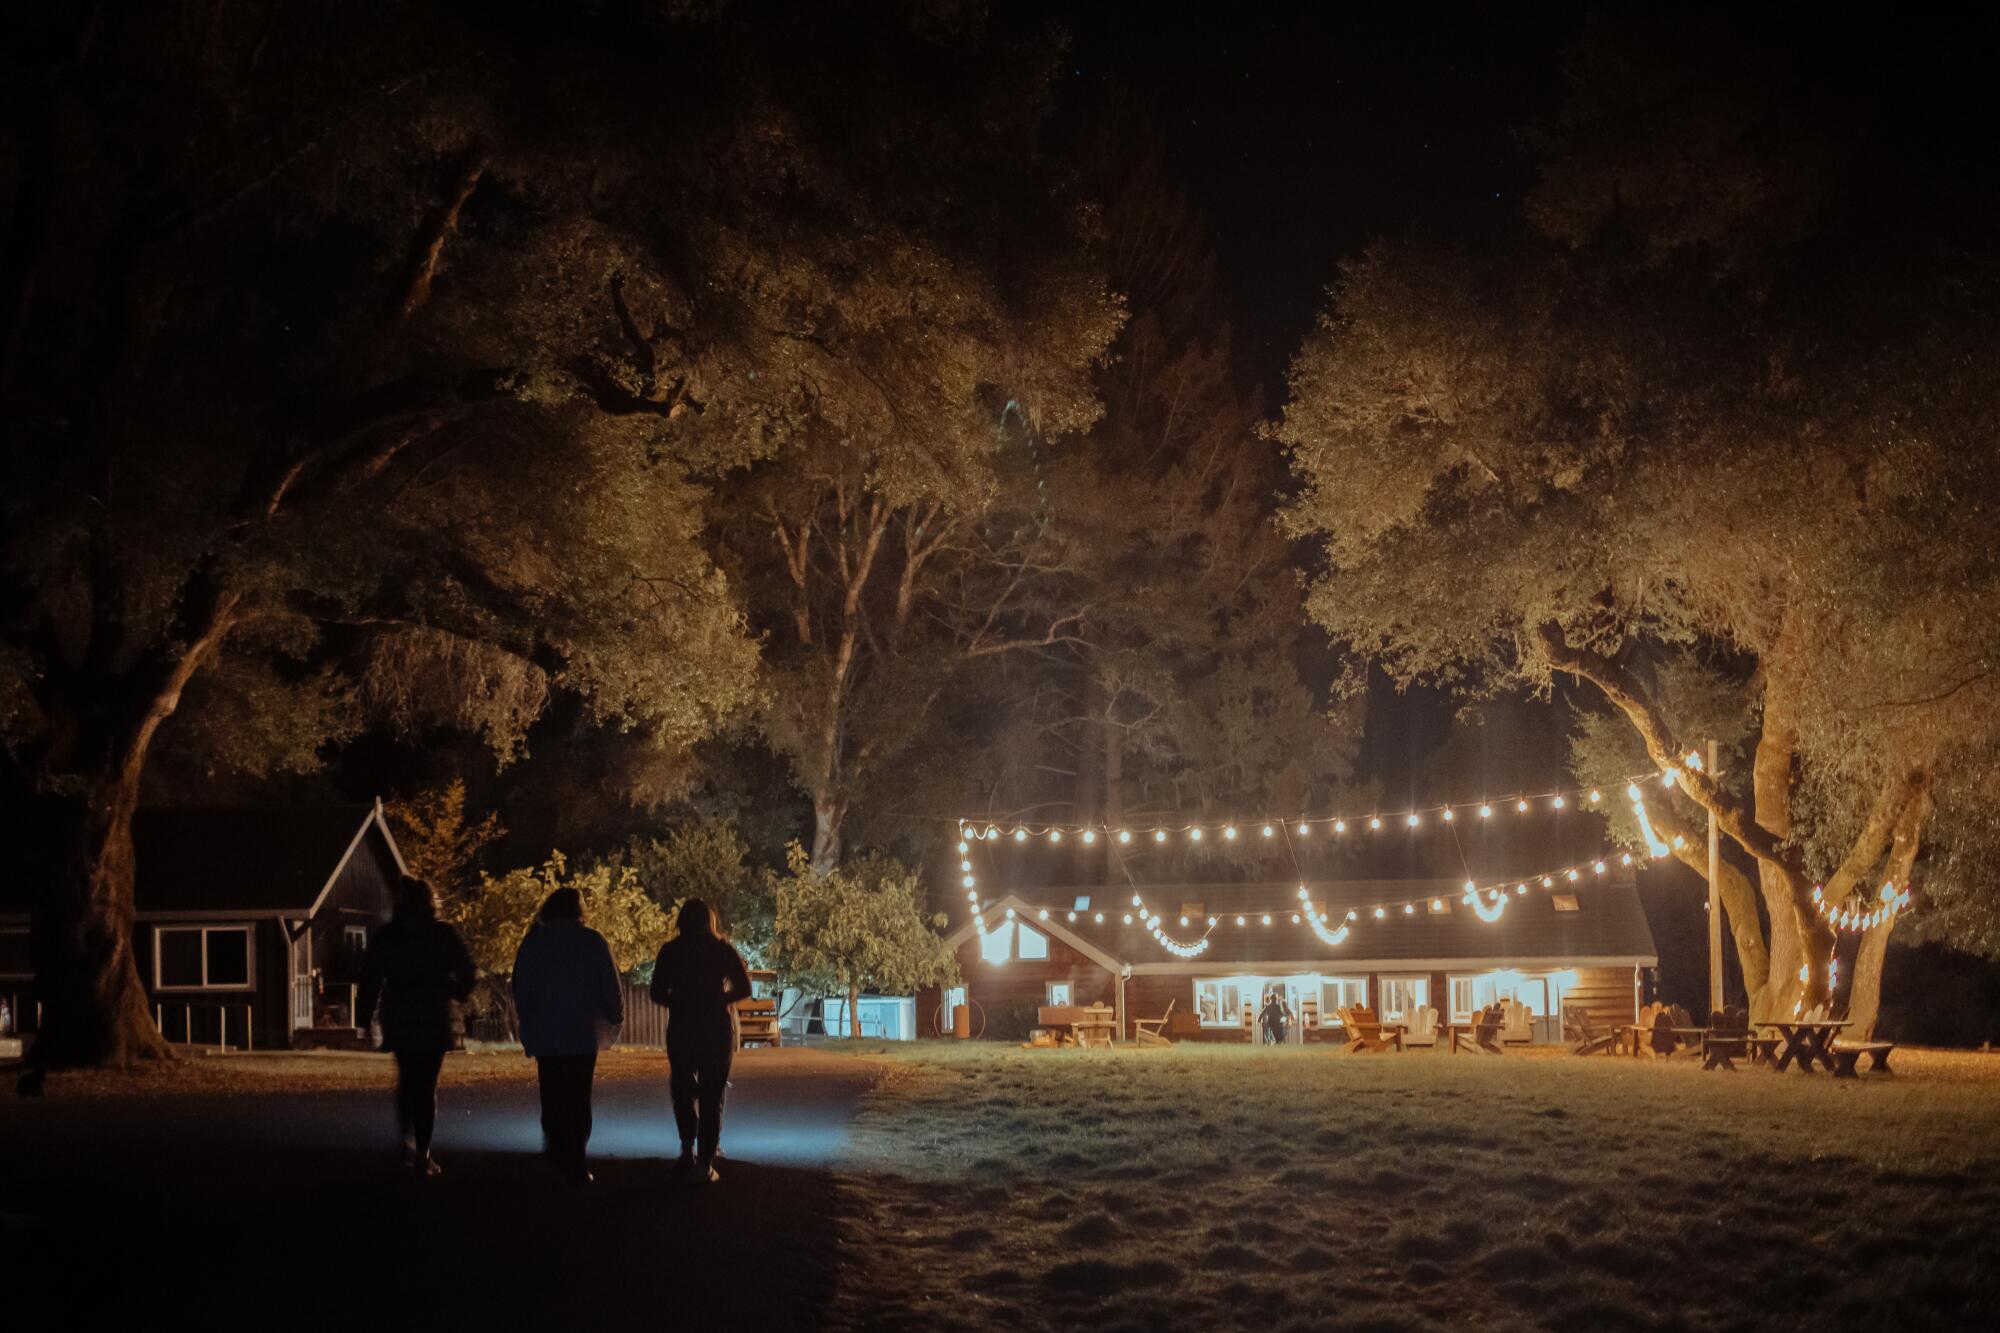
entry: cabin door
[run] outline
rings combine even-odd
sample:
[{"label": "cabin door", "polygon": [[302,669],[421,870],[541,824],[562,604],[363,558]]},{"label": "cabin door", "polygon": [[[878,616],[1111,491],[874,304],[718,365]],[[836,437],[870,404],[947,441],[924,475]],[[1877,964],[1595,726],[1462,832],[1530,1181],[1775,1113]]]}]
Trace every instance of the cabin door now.
[{"label": "cabin door", "polygon": [[311,929],[302,925],[297,936],[291,941],[292,969],[292,1026],[294,1030],[310,1029],[314,1022],[314,981],[312,969]]}]

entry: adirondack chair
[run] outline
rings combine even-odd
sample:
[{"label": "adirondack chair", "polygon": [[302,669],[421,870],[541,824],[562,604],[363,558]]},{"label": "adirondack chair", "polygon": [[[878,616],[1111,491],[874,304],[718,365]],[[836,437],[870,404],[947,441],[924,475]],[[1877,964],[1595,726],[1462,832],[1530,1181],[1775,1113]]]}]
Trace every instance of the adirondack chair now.
[{"label": "adirondack chair", "polygon": [[1516,1000],[1508,1000],[1501,1003],[1503,1021],[1499,1038],[1504,1045],[1523,1045],[1531,1043],[1533,1039],[1532,1011],[1526,1005]]},{"label": "adirondack chair", "polygon": [[1678,1054],[1685,1054],[1689,1049],[1689,1043],[1676,1033],[1675,1028],[1682,1025],[1677,1023],[1671,1006],[1660,1005],[1655,1007],[1650,1028],[1644,1032],[1644,1051],[1652,1058],[1669,1059]]},{"label": "adirondack chair", "polygon": [[1619,1039],[1618,1031],[1592,1021],[1587,1010],[1572,1010],[1565,1006],[1563,1016],[1566,1039],[1571,1043],[1573,1053],[1577,1055],[1609,1054],[1615,1052]]},{"label": "adirondack chair", "polygon": [[1358,1005],[1341,1011],[1344,1023],[1350,1039],[1344,1050],[1350,1053],[1400,1051],[1402,1044],[1402,1032],[1393,1030],[1385,1032],[1373,1009]]},{"label": "adirondack chair", "polygon": [[1158,1019],[1133,1019],[1134,1040],[1141,1046],[1168,1046],[1172,1044],[1167,1032],[1177,1001],[1171,998],[1168,1006]]},{"label": "adirondack chair", "polygon": [[1500,1055],[1504,1051],[1498,1037],[1504,1022],[1504,1015],[1500,1004],[1486,1006],[1468,1025],[1454,1025],[1451,1034],[1451,1052],[1455,1054],[1461,1051],[1476,1054]]},{"label": "adirondack chair", "polygon": [[1407,1028],[1403,1035],[1403,1047],[1412,1047],[1435,1048],[1438,1041],[1438,1012],[1433,1006],[1417,1006],[1406,1015],[1408,1022]]},{"label": "adirondack chair", "polygon": [[1702,1068],[1706,1070],[1714,1069],[1735,1070],[1734,1059],[1748,1057],[1751,1050],[1747,1009],[1740,1006],[1733,1006],[1723,1010],[1711,1011],[1709,1029],[1701,1041]]}]

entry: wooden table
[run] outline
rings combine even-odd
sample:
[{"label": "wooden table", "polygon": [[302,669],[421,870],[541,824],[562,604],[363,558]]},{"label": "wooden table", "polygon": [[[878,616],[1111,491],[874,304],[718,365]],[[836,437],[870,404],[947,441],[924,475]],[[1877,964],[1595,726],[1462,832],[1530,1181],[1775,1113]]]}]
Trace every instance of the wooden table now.
[{"label": "wooden table", "polygon": [[1791,1020],[1767,1022],[1761,1025],[1777,1030],[1783,1044],[1774,1064],[1775,1071],[1782,1073],[1795,1059],[1802,1072],[1811,1073],[1815,1062],[1823,1064],[1830,1073],[1837,1069],[1830,1049],[1834,1035],[1851,1024],[1846,1020]]}]

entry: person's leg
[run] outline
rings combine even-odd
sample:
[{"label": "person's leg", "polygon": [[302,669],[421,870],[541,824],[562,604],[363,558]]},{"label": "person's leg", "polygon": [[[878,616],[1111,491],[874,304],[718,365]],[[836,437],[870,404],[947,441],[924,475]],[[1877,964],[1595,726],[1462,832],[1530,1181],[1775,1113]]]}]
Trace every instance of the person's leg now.
[{"label": "person's leg", "polygon": [[718,1149],[724,1102],[733,1055],[734,1040],[726,1037],[716,1040],[703,1054],[698,1074],[700,1107],[697,1152],[699,1161],[704,1164],[712,1163]]},{"label": "person's leg", "polygon": [[400,1077],[408,1081],[409,1097],[407,1114],[410,1131],[413,1137],[416,1163],[421,1166],[429,1163],[436,1118],[436,1090],[445,1053],[441,1050],[410,1053],[407,1063],[400,1072]]},{"label": "person's leg", "polygon": [[540,1111],[540,1119],[544,1140],[544,1155],[553,1159],[558,1157],[561,1138],[561,1078],[556,1057],[536,1057]]},{"label": "person's leg", "polygon": [[593,1127],[592,1100],[596,1052],[575,1057],[572,1091],[574,1151],[576,1165],[579,1172],[585,1167],[588,1144]]},{"label": "person's leg", "polygon": [[694,1155],[697,1136],[697,1053],[690,1042],[670,1043],[668,1050],[670,1065],[670,1092],[682,1158],[691,1163]]},{"label": "person's leg", "polygon": [[394,1098],[399,1141],[406,1161],[415,1160],[416,1146],[412,1097],[415,1080],[412,1067],[415,1060],[414,1052],[392,1051],[397,1076]]}]

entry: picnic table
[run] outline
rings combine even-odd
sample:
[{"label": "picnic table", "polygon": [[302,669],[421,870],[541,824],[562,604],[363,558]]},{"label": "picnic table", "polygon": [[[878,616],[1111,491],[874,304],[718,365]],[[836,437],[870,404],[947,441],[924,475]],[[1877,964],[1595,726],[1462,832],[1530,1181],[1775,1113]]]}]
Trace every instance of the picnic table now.
[{"label": "picnic table", "polygon": [[1831,1048],[1834,1037],[1851,1024],[1849,1020],[1800,1019],[1768,1022],[1762,1025],[1776,1030],[1780,1035],[1782,1046],[1774,1063],[1775,1071],[1782,1072],[1795,1060],[1802,1072],[1811,1073],[1815,1062],[1823,1064],[1829,1072],[1837,1072],[1838,1067]]},{"label": "picnic table", "polygon": [[1041,1006],[1038,1011],[1038,1025],[1053,1034],[1057,1044],[1072,1044],[1083,1047],[1112,1046],[1117,1034],[1117,1027],[1111,1005],[1083,1006]]}]

